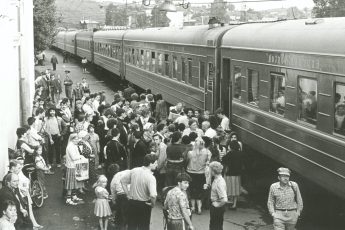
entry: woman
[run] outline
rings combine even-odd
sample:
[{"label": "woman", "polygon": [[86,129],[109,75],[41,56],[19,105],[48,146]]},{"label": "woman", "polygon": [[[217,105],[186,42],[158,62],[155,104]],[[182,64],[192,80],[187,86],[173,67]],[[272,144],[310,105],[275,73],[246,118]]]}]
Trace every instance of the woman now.
[{"label": "woman", "polygon": [[17,175],[18,175],[19,180],[18,185],[19,191],[21,195],[27,202],[29,216],[31,221],[33,225],[33,229],[40,229],[44,227],[40,225],[39,225],[36,220],[32,209],[32,201],[29,190],[30,186],[30,179],[25,176],[22,170],[24,165],[24,159],[22,158],[17,158],[17,167],[14,167],[13,169],[13,173]]},{"label": "woman", "polygon": [[15,230],[14,222],[15,223],[17,219],[17,214],[16,205],[13,201],[9,200],[5,200],[0,206],[1,207],[0,212],[1,217],[0,220],[0,230]]},{"label": "woman", "polygon": [[[84,157],[89,159],[89,178],[92,184],[97,178],[95,167],[95,155],[93,154],[91,145],[90,141],[90,137],[86,131],[80,131],[78,134],[79,141],[77,145],[78,145],[78,148],[80,155],[84,156]],[[83,189],[78,190],[82,193],[85,193],[81,190]],[[86,191],[85,187],[84,188]]]},{"label": "woman", "polygon": [[16,132],[18,138],[16,146],[18,150],[22,153],[22,157],[25,159],[24,162],[26,164],[34,163],[34,154],[35,150],[28,144],[27,136],[29,129],[28,129],[25,127],[20,127],[22,128],[18,128]]},{"label": "woman", "polygon": [[155,116],[158,124],[161,120],[162,121],[166,120],[168,115],[167,106],[166,102],[164,101],[161,94],[157,94],[156,97],[156,106],[154,112],[155,110]]},{"label": "woman", "polygon": [[189,128],[186,128],[183,132],[182,136],[188,135],[192,132],[198,133],[196,134],[200,137],[201,137],[205,134],[204,133],[201,129],[198,128],[198,121],[197,121],[193,119],[192,119],[190,120],[189,121]]},{"label": "woman", "polygon": [[164,202],[164,208],[167,212],[166,219],[167,217],[167,230],[181,230],[188,229],[193,230],[194,228],[191,221],[191,212],[189,207],[189,203],[186,191],[188,188],[192,178],[188,174],[184,173],[179,173],[176,178],[177,182],[177,186],[170,190],[167,194],[166,198]]},{"label": "woman", "polygon": [[72,198],[72,191],[78,189],[82,188],[82,182],[77,181],[76,178],[76,164],[81,160],[84,158],[79,152],[78,148],[78,144],[80,140],[77,134],[74,133],[70,135],[68,143],[66,150],[66,177],[65,184],[64,186],[67,191],[67,195],[66,204],[76,206],[78,201],[82,200],[75,195],[74,194]]},{"label": "woman", "polygon": [[[197,214],[201,214],[202,202],[202,198],[204,193],[204,189],[203,187],[206,183],[205,170],[207,165],[209,161],[209,157],[210,155],[208,150],[204,147],[204,143],[203,139],[199,137],[196,140],[192,151],[187,152],[187,171],[191,177],[192,181],[190,186],[190,190],[192,210],[197,212]],[[195,208],[195,202],[197,206],[197,211]]]},{"label": "woman", "polygon": [[238,141],[233,139],[230,143],[229,147],[230,151],[223,157],[222,162],[225,167],[225,179],[227,187],[227,195],[233,198],[233,202],[232,209],[236,209],[237,205],[237,201],[239,196],[241,192],[241,178],[240,176],[242,172],[243,164],[241,149],[241,147]]}]

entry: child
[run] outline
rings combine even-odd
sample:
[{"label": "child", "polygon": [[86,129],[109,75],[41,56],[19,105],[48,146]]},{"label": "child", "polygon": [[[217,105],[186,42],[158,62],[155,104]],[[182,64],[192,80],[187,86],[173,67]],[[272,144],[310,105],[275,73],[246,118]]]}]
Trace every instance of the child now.
[{"label": "child", "polygon": [[[95,189],[96,200],[95,204],[94,213],[98,218],[99,216],[99,222],[101,230],[107,230],[108,222],[108,218],[112,215],[108,199],[111,199],[107,190],[106,189],[107,183],[107,179],[105,175],[100,175],[97,181],[93,186]],[[104,226],[103,223],[103,218],[104,220]]]},{"label": "child", "polygon": [[88,134],[90,137],[89,141],[90,141],[91,146],[93,150],[93,155],[95,155],[95,169],[97,169],[99,165],[99,155],[100,149],[99,136],[94,131],[95,128],[93,124],[90,124],[88,127]]},{"label": "child", "polygon": [[45,181],[45,172],[49,172],[50,168],[47,166],[45,161],[43,157],[42,156],[42,147],[40,146],[36,151],[35,162],[35,166],[37,170],[37,177],[42,186],[44,194],[44,199],[48,198],[48,195],[46,190]]}]

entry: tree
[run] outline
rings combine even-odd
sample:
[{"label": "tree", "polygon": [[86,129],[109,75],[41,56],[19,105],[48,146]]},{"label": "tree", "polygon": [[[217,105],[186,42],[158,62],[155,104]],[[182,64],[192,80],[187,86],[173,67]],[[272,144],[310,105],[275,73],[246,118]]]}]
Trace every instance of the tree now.
[{"label": "tree", "polygon": [[215,0],[214,3],[211,4],[210,18],[212,17],[216,17],[217,18],[222,22],[228,22],[229,18],[227,15],[227,7],[226,2],[223,1],[225,0]]},{"label": "tree", "polygon": [[296,19],[305,18],[306,16],[304,12],[300,10],[296,7],[291,7],[287,9],[287,18],[290,19]]},{"label": "tree", "polygon": [[55,35],[55,29],[57,20],[56,13],[55,0],[33,0],[34,7],[33,12],[34,34],[34,49],[36,53],[42,51],[46,49],[53,43]]},{"label": "tree", "polygon": [[128,22],[127,11],[127,10],[126,6],[116,6],[112,4],[109,4],[106,9],[105,22],[106,25],[121,26],[126,26]]},{"label": "tree", "polygon": [[313,0],[315,4],[314,8],[313,9],[313,13],[314,13],[316,17],[341,17],[345,16],[345,1],[341,0]]},{"label": "tree", "polygon": [[159,10],[159,6],[156,4],[152,10],[151,15],[151,25],[154,27],[165,27],[169,26],[170,19],[169,21],[169,19],[166,15],[167,12],[165,11],[161,11]]}]

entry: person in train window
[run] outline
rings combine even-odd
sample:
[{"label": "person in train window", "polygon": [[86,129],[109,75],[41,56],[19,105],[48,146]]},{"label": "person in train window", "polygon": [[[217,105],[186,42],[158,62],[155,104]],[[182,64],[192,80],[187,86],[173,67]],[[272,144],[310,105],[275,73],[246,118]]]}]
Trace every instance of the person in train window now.
[{"label": "person in train window", "polygon": [[341,103],[343,104],[338,104],[336,108],[335,119],[335,132],[339,133],[340,134],[345,135],[345,104]]},{"label": "person in train window", "polygon": [[294,229],[297,222],[299,216],[303,209],[303,202],[299,188],[298,183],[289,180],[291,171],[287,168],[280,168],[277,170],[278,174],[278,182],[272,184],[269,191],[268,201],[267,204],[269,212],[273,218],[273,224],[274,230]]},{"label": "person in train window", "polygon": [[302,117],[304,117],[307,121],[314,120],[316,119],[317,105],[316,96],[315,98],[316,92],[314,91],[310,91],[306,96],[302,103],[303,113]]},{"label": "person in train window", "polygon": [[278,97],[277,97],[275,102],[273,102],[273,105],[272,103],[273,108],[276,112],[280,114],[284,114],[285,108],[285,98],[284,91],[279,91],[278,93]]}]

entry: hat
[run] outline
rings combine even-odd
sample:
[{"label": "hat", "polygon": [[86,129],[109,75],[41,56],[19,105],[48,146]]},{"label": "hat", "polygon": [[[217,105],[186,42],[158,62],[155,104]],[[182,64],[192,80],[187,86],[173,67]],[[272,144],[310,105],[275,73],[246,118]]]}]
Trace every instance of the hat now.
[{"label": "hat", "polygon": [[63,72],[67,73],[70,73],[70,70],[66,70]]},{"label": "hat", "polygon": [[290,176],[291,171],[287,168],[285,168],[281,167],[280,169],[279,167],[277,171],[279,175],[285,175]]}]

